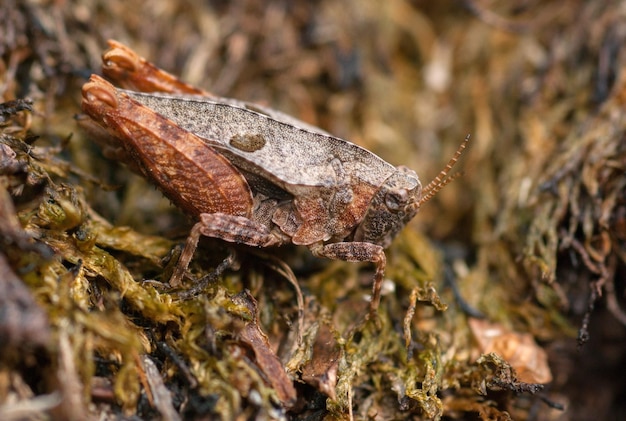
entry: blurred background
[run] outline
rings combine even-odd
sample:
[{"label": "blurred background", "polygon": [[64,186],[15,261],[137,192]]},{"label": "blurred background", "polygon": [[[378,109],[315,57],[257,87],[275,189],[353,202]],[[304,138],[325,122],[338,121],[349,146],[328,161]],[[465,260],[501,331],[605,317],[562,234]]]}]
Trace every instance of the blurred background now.
[{"label": "blurred background", "polygon": [[[189,83],[216,94],[268,105],[369,149],[391,163],[415,169],[424,185],[437,175],[468,133],[471,143],[456,167],[464,173],[426,204],[389,251],[387,276],[397,282],[395,295],[387,296],[390,328],[401,334],[410,291],[433,284],[449,307],[445,316],[431,308],[419,310],[407,329],[426,344],[425,331],[438,338],[436,358],[445,368],[435,376],[433,393],[442,411],[427,412],[424,396],[406,394],[386,368],[372,368],[372,359],[360,367],[372,374],[352,375],[353,387],[365,390],[354,396],[351,404],[319,405],[321,416],[385,419],[445,417],[463,419],[525,419],[557,420],[622,419],[626,414],[624,279],[626,256],[626,176],[624,47],[626,39],[626,3],[620,1],[454,0],[433,2],[416,0],[274,1],[71,0],[66,1],[4,0],[0,3],[0,92],[3,102],[21,98],[33,99],[32,117],[14,124],[39,139],[36,144],[60,148],[57,155],[79,170],[119,188],[111,192],[79,177],[66,182],[80,185],[90,206],[112,224],[171,239],[184,237],[191,224],[151,186],[102,157],[99,150],[77,127],[73,116],[80,112],[80,87],[92,73],[100,73],[100,57],[109,38],[121,41],[152,62]],[[529,352],[515,370],[538,370],[531,358],[547,358],[552,379],[537,398],[517,391],[480,398],[465,392],[459,372],[470,369],[483,327],[471,327],[457,297],[507,333],[504,348],[530,341]],[[284,255],[300,279],[311,276],[305,288],[315,297],[331,286],[318,267],[299,266]],[[242,419],[256,413],[244,403],[231,413]],[[4,379],[20,367],[19,357],[0,370]],[[0,397],[2,406],[14,385],[3,379]],[[27,203],[9,188],[18,213],[27,208]],[[415,357],[420,386],[425,390],[424,369]],[[9,266],[18,273],[15,254],[8,250]],[[292,418],[306,420],[304,408],[290,412]],[[338,322],[330,325],[337,338],[345,332]],[[405,347],[399,336],[387,343],[389,347]],[[370,272],[357,284],[367,292]],[[300,399],[312,401],[313,392],[300,392]],[[403,364],[391,358],[388,363],[402,372]],[[401,396],[420,401],[420,405],[407,404]],[[455,281],[453,289],[445,282],[446,274]],[[34,396],[44,390],[30,383]],[[264,327],[273,341],[271,322]],[[562,411],[544,401],[565,405]]]}]

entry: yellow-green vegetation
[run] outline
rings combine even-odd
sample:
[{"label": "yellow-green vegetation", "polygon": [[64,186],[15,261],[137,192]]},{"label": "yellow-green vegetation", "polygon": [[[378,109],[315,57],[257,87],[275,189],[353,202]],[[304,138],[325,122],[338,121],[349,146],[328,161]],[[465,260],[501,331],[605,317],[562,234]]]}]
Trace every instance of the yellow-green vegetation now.
[{"label": "yellow-green vegetation", "polygon": [[[146,419],[528,419],[606,419],[622,410],[625,328],[623,275],[626,269],[626,133],[624,53],[626,30],[623,6],[609,1],[514,2],[473,0],[432,2],[393,0],[226,2],[108,0],[52,2],[8,0],[0,3],[0,238],[0,419],[115,419],[126,415]],[[153,186],[110,159],[76,126],[81,86],[98,69],[107,38],[117,38],[165,70],[213,93],[268,105],[364,146],[393,164],[415,169],[423,183],[436,175],[468,132],[473,138],[457,166],[464,172],[427,204],[387,250],[386,278],[378,319],[366,321],[372,266],[314,259],[306,249],[295,247],[259,251],[202,238],[182,288],[173,291],[166,286],[193,221],[169,204]],[[184,296],[199,281],[206,285],[198,294]]]}]

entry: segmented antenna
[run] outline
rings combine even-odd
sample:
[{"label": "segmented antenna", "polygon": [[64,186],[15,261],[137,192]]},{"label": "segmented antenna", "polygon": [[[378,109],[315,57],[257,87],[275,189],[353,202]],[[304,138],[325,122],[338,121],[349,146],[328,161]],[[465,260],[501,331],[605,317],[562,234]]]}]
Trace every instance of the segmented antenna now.
[{"label": "segmented antenna", "polygon": [[419,202],[420,207],[422,205],[431,199],[446,185],[462,174],[460,172],[448,177],[448,174],[460,157],[470,139],[470,135],[468,134],[460,145],[453,157],[449,161],[445,167],[422,191],[422,197]]}]

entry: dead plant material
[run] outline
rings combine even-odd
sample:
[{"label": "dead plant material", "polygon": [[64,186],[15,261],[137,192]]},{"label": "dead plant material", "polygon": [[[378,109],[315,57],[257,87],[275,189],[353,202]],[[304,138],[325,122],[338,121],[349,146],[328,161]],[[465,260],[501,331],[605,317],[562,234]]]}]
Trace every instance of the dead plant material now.
[{"label": "dead plant material", "polygon": [[[0,249],[2,278],[9,286],[0,291],[0,332],[5,335],[0,360],[0,419],[55,417],[59,419],[137,417],[147,419],[265,418],[494,419],[606,419],[624,412],[622,397],[626,337],[623,275],[626,271],[626,173],[624,49],[626,30],[623,8],[611,1],[511,2],[477,0],[432,2],[402,0],[187,2],[122,0],[45,2],[7,0],[0,3],[0,104]],[[472,146],[464,158],[464,174],[424,206],[420,214],[389,249],[379,311],[381,328],[357,329],[356,315],[366,311],[371,267],[320,261],[289,247],[269,259],[237,250],[237,263],[218,276],[210,275],[230,253],[221,242],[201,240],[189,278],[209,281],[183,299],[154,287],[169,277],[191,223],[148,184],[102,156],[91,140],[79,132],[73,117],[79,111],[80,87],[98,67],[108,38],[119,39],[161,67],[208,92],[258,103],[284,112],[365,147],[391,163],[416,169],[425,180],[434,176],[465,134],[472,133]],[[496,326],[500,346],[479,346],[464,312],[442,280],[446,270],[456,282],[459,295],[484,316],[482,333]],[[553,378],[551,384],[525,383],[547,381],[542,361],[544,352]],[[285,277],[301,286],[303,307]],[[516,364],[510,347],[526,350]],[[577,351],[577,330],[584,345]]]}]

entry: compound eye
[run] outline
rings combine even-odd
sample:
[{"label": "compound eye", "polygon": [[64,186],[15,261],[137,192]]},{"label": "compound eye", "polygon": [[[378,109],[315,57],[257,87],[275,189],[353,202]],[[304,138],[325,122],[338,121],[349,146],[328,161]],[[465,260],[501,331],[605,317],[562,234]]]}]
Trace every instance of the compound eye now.
[{"label": "compound eye", "polygon": [[408,194],[407,190],[403,189],[389,192],[385,195],[385,204],[389,210],[397,211],[401,209],[405,205],[407,200]]}]

